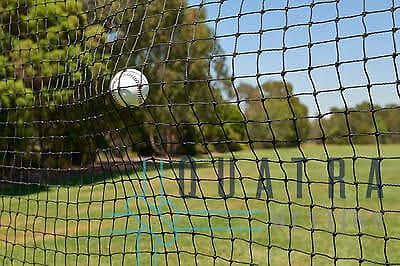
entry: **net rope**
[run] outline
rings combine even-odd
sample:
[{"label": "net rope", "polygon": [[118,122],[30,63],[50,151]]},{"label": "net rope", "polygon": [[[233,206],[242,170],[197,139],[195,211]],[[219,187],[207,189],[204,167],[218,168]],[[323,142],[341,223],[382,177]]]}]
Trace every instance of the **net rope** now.
[{"label": "net rope", "polygon": [[[0,4],[0,188],[0,264],[79,265],[368,265],[400,265],[400,207],[397,197],[400,186],[397,176],[399,157],[400,125],[399,31],[400,5],[399,0],[282,0],[276,1],[222,0],[3,0]],[[117,72],[133,68],[139,70],[149,81],[149,95],[140,106],[121,105],[113,99],[110,81]]]}]

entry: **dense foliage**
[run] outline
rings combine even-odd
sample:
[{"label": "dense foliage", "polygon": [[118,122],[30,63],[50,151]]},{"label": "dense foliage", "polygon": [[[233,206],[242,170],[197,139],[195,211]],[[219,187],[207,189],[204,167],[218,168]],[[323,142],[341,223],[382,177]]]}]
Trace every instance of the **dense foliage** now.
[{"label": "dense foliage", "polygon": [[344,144],[374,144],[378,142],[382,144],[387,143],[399,143],[400,139],[400,125],[399,106],[390,104],[383,107],[378,105],[372,105],[368,102],[363,102],[347,110],[344,108],[332,108],[329,115],[322,118],[320,124],[316,121],[312,124],[311,137],[319,141],[325,140],[327,143]]},{"label": "dense foliage", "polygon": [[[172,154],[205,152],[198,143],[211,143],[206,149],[219,151],[238,148],[237,144],[226,140],[233,139],[240,140],[244,134],[244,129],[238,125],[242,119],[240,112],[223,98],[222,94],[229,89],[228,82],[207,82],[212,77],[219,79],[227,76],[224,61],[211,56],[221,49],[212,37],[213,33],[204,23],[196,25],[196,21],[205,19],[205,13],[195,9],[187,9],[184,13],[179,11],[182,1],[139,1],[133,9],[129,1],[114,2],[110,5],[107,1],[89,1],[11,0],[0,3],[0,61],[4,66],[0,72],[0,91],[1,95],[0,118],[0,148],[3,168],[9,165],[18,165],[22,167],[63,168],[73,165],[85,166],[93,161],[100,150],[114,152],[123,157],[124,152],[135,151],[142,153]],[[110,74],[127,67],[139,68],[151,79],[152,87],[148,102],[152,106],[146,109],[116,108],[107,91]],[[117,33],[117,39],[109,41],[107,33]],[[171,10],[163,15],[160,11],[166,9]],[[91,4],[97,2],[96,8],[90,8]],[[229,120],[233,123],[221,124]],[[96,10],[91,13],[84,10]],[[120,14],[115,17],[108,14]]]},{"label": "dense foliage", "polygon": [[280,146],[293,146],[303,141],[308,137],[309,127],[309,122],[307,118],[308,111],[306,106],[300,102],[299,98],[293,95],[293,88],[291,84],[277,81],[272,81],[261,84],[260,88],[254,87],[248,84],[242,84],[237,88],[242,99],[246,103],[243,107],[245,110],[246,118],[249,122],[248,125],[250,138],[256,142],[256,146],[266,147],[270,147],[274,144]]},{"label": "dense foliage", "polygon": [[84,116],[81,105],[86,101],[90,106],[89,96],[97,93],[96,81],[107,74],[106,63],[107,55],[96,52],[100,45],[105,39],[105,32],[102,26],[95,24],[89,25],[87,15],[83,12],[84,5],[79,1],[72,0],[60,1],[34,0],[10,0],[0,2],[0,61],[4,67],[0,72],[0,85],[1,103],[0,112],[0,145],[2,165],[15,165],[35,167],[61,167],[72,164],[85,164],[93,159],[93,154],[89,154],[89,149],[93,149],[83,136],[89,130],[82,127],[79,122]]},{"label": "dense foliage", "polygon": [[[222,95],[230,95],[232,90],[229,82],[212,82],[211,79],[229,80],[224,60],[212,55],[220,53],[221,48],[213,37],[213,31],[205,24],[206,14],[204,10],[184,8],[185,2],[180,0],[158,1],[138,1],[133,9],[130,1],[124,0],[110,4],[106,0],[100,1],[89,9],[96,12],[93,16],[107,26],[110,32],[117,31],[118,38],[113,45],[112,54],[113,54],[112,69],[121,69],[125,67],[135,67],[151,78],[151,92],[147,101],[151,106],[145,110],[139,109],[121,113],[119,120],[130,123],[125,129],[118,132],[119,137],[126,138],[128,143],[133,143],[132,149],[143,153],[172,154],[191,154],[208,150],[224,151],[239,148],[237,142],[245,136],[244,126],[239,125],[243,119],[236,105],[228,104]],[[108,14],[124,14],[121,16],[108,16]],[[121,147],[124,140],[119,139]],[[89,5],[94,2],[88,1]]]}]

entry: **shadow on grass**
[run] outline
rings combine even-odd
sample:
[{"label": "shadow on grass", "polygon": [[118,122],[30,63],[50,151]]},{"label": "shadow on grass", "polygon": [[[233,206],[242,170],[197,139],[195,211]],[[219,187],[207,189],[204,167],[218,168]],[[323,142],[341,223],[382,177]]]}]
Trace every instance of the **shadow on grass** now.
[{"label": "shadow on grass", "polygon": [[[76,172],[71,175],[65,175],[62,179],[58,174],[58,178],[48,178],[47,184],[51,186],[81,186],[97,184],[103,182],[105,182],[110,179],[121,178],[119,177],[127,176],[130,178],[140,178],[143,174],[143,161],[136,161],[138,162],[126,163],[104,164],[104,163],[100,166],[85,170],[86,171]],[[164,170],[170,169],[174,169],[178,176],[180,163],[178,162],[165,162],[163,165]],[[154,161],[149,160],[147,166],[147,171],[157,171]],[[204,163],[196,163],[196,169],[205,168],[210,166],[210,164]],[[186,162],[185,166],[187,170],[190,167],[190,163]]]},{"label": "shadow on grass", "polygon": [[7,184],[1,183],[0,186],[0,196],[21,196],[25,195],[38,193],[48,191],[49,187],[37,184],[25,184],[5,183]]},{"label": "shadow on grass", "polygon": [[[16,171],[11,179],[9,176],[6,180],[0,180],[0,196],[19,196],[33,194],[48,191],[52,189],[62,187],[85,186],[108,182],[108,180],[127,176],[130,178],[137,178],[143,174],[143,161],[138,161],[129,163],[122,161],[113,163],[104,163],[96,165],[90,168],[74,169],[27,169]],[[174,168],[178,175],[180,164],[179,160],[173,162],[164,162],[164,169],[170,169]],[[148,171],[156,171],[156,166],[159,162],[148,160]],[[201,168],[210,167],[212,163],[196,162],[196,168]],[[190,166],[190,163],[186,162],[185,167],[187,170]]]},{"label": "shadow on grass", "polygon": [[117,178],[128,175],[133,177],[134,173],[134,170],[119,171],[119,170],[99,172],[100,171],[92,172],[89,170],[84,170],[80,174],[76,171],[71,175],[65,174],[65,173],[57,175],[49,175],[44,178],[43,177],[36,179],[31,177],[29,180],[21,180],[22,178],[15,179],[11,181],[0,181],[0,196],[20,196],[44,192],[57,188],[62,187],[85,186],[106,182],[110,179]]}]

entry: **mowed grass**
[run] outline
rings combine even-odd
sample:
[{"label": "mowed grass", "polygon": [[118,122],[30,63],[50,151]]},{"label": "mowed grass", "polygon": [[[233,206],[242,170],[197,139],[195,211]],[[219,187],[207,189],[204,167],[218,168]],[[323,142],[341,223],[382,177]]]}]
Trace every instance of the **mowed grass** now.
[{"label": "mowed grass", "polygon": [[[51,186],[40,192],[24,195],[0,196],[0,264],[15,265],[26,263],[38,264],[97,265],[245,265],[304,265],[312,263],[318,265],[353,265],[359,265],[361,258],[364,265],[400,263],[400,181],[399,177],[400,167],[399,145],[381,145],[379,149],[375,146],[356,146],[355,152],[348,146],[328,146],[326,152],[322,146],[316,145],[299,148],[284,148],[253,151],[249,150],[217,155],[213,158],[235,156],[235,191],[232,198],[224,199],[218,194],[217,167],[210,163],[210,156],[197,157],[196,197],[181,197],[177,181],[179,166],[165,163],[161,174],[159,164],[148,164],[145,179],[141,166],[134,171],[88,185],[62,186]],[[329,199],[328,188],[327,156],[345,158],[345,198],[340,198],[339,183],[335,184],[334,199]],[[375,189],[370,199],[366,198],[371,158],[382,157],[381,168],[384,198],[380,199]],[[260,160],[268,157],[273,197],[267,197],[265,190],[257,198]],[[297,164],[290,161],[294,157],[302,157],[301,150],[308,160],[303,168],[302,198],[297,197]],[[225,162],[224,175],[229,177],[229,163]],[[190,192],[190,183],[187,179],[185,183],[185,194]],[[228,194],[229,184],[226,178],[224,188]],[[189,180],[190,172],[187,164],[185,175]],[[340,171],[335,163],[335,175]]]}]

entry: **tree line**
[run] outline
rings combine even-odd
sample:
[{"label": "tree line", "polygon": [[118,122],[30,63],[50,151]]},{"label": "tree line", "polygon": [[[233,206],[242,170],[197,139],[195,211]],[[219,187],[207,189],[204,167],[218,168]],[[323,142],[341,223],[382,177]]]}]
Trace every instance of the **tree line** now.
[{"label": "tree line", "polygon": [[[318,119],[310,118],[307,108],[293,92],[293,85],[277,81],[271,81],[256,85],[242,84],[235,88],[223,57],[216,56],[222,52],[222,48],[215,39],[213,29],[207,26],[205,8],[187,8],[187,2],[182,0],[152,1],[137,0],[134,5],[128,0],[115,1],[97,0],[93,1],[73,0],[58,1],[42,0],[9,0],[0,3],[0,62],[3,66],[0,70],[0,153],[2,167],[62,168],[72,166],[85,166],[94,162],[99,151],[107,151],[122,157],[131,150],[141,154],[193,154],[207,152],[237,150],[250,145],[256,147],[291,146],[308,141],[338,143],[375,143],[377,137],[383,143],[398,142],[399,123],[398,106],[392,105],[381,107],[363,103],[353,108],[343,109],[333,108],[329,114]],[[147,108],[117,108],[108,91],[108,83],[112,74],[121,69],[132,66],[144,72],[150,79],[151,85]],[[117,34],[116,40],[109,40],[109,33]]]}]

